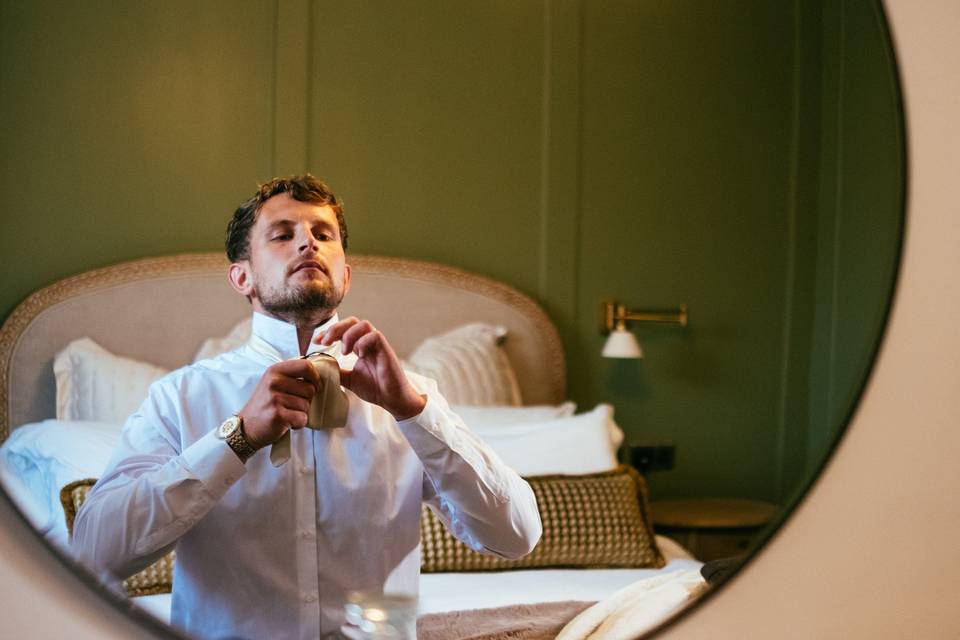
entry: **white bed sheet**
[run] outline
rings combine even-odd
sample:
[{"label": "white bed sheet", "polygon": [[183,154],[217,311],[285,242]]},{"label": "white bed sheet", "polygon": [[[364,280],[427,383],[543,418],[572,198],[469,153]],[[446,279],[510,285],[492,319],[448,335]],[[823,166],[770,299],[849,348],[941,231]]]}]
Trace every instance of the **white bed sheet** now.
[{"label": "white bed sheet", "polygon": [[421,590],[418,611],[422,614],[450,611],[501,607],[519,604],[558,601],[598,601],[641,579],[683,569],[696,569],[702,564],[693,560],[675,559],[662,569],[551,569],[474,573],[452,573],[426,574],[421,577]]},{"label": "white bed sheet", "polygon": [[[419,608],[420,615],[440,612],[498,607],[526,603],[575,600],[580,601],[598,601],[641,579],[674,571],[697,569],[702,565],[677,543],[658,535],[657,542],[669,563],[661,569],[556,569],[518,570],[498,572],[440,573],[421,574]],[[134,603],[152,615],[166,622],[170,619],[170,593],[132,598]]]}]

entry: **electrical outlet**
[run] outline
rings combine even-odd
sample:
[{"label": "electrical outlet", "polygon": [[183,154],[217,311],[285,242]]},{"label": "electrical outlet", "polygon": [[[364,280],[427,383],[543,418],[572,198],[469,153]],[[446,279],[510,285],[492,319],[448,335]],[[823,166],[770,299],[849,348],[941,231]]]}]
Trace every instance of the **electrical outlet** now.
[{"label": "electrical outlet", "polygon": [[634,445],[629,448],[629,463],[641,473],[646,473],[652,471],[658,471],[669,470],[674,467],[675,451],[674,445],[660,444],[662,445]]}]

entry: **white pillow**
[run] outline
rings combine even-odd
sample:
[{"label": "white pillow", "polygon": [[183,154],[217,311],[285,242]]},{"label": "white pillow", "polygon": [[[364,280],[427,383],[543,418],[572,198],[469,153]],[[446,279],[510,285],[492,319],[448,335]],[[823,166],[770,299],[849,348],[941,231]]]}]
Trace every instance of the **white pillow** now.
[{"label": "white pillow", "polygon": [[469,427],[476,431],[502,427],[506,425],[531,422],[537,422],[574,415],[576,404],[570,400],[559,405],[535,405],[519,407],[499,406],[451,405],[451,409],[462,418]]},{"label": "white pillow", "polygon": [[55,356],[54,369],[56,381],[56,417],[60,420],[85,420],[121,424],[137,409],[146,397],[150,385],[169,371],[150,364],[112,354],[87,336],[72,342]]},{"label": "white pillow", "polygon": [[[524,407],[477,407],[462,405],[456,405],[451,407],[464,421],[468,427],[479,435],[484,436],[492,432],[516,430],[519,426],[521,431],[524,424],[532,422],[542,422],[554,419],[573,416],[576,405],[571,400],[559,405],[536,405]],[[623,442],[624,433],[613,419],[612,406],[607,426],[610,444],[615,454]]]},{"label": "white pillow", "polygon": [[426,339],[409,357],[406,363],[413,372],[435,379],[440,391],[450,403],[461,405],[497,405],[518,406],[522,404],[519,387],[516,376],[505,352],[498,346],[506,338],[506,331],[504,327],[480,323],[471,323],[437,336]]},{"label": "white pillow", "polygon": [[252,318],[248,317],[235,325],[227,335],[219,338],[210,338],[203,342],[200,348],[194,357],[193,362],[197,362],[201,360],[215,357],[219,355],[236,349],[244,345],[249,341],[252,330]]},{"label": "white pillow", "polygon": [[[65,546],[67,541],[66,523],[59,495],[63,486],[76,480],[87,478],[98,478],[102,475],[119,440],[122,425],[100,422],[72,422],[53,420],[28,424],[14,430],[0,449],[0,475],[7,480],[6,487],[14,499],[23,509],[36,527],[51,541]],[[12,475],[16,481],[8,480]]]},{"label": "white pillow", "polygon": [[611,424],[622,441],[622,432],[613,421],[613,408],[607,404],[600,404],[592,411],[574,416],[537,422],[519,423],[475,432],[499,455],[507,465],[523,476],[559,474],[574,475],[596,473],[614,469],[618,464],[615,447],[611,438]]}]

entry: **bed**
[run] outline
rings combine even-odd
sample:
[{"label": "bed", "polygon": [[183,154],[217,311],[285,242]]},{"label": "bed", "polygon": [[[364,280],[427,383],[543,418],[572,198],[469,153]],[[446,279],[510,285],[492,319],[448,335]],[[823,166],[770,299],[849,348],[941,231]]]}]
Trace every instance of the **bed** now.
[{"label": "bed", "polygon": [[[634,471],[617,465],[616,450],[623,437],[608,405],[577,409],[567,400],[565,358],[556,328],[535,301],[503,283],[447,266],[398,258],[350,255],[354,281],[340,313],[368,318],[387,336],[410,369],[448,381],[441,389],[468,424],[534,486],[544,519],[545,538],[528,560],[510,564],[474,557],[439,528],[426,509],[422,518],[423,562],[418,610],[422,637],[461,637],[457,629],[469,628],[469,637],[546,637],[597,638],[633,637],[682,606],[704,588],[697,561],[673,541],[652,534],[643,481]],[[123,421],[151,380],[169,370],[242,343],[250,305],[225,282],[226,260],[219,254],[187,254],[138,260],[79,274],[37,291],[14,310],[0,332],[0,480],[20,511],[53,546],[66,549],[71,502],[103,469]],[[162,620],[169,620],[171,558],[165,575],[147,576],[132,602]],[[509,627],[515,621],[528,626],[543,613],[546,627],[519,631]]]}]

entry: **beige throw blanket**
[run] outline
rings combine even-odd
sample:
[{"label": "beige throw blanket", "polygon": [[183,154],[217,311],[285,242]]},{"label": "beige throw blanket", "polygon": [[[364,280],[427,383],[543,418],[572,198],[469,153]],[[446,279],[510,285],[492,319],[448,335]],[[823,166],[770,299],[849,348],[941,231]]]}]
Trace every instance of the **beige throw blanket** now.
[{"label": "beige throw blanket", "polygon": [[707,585],[697,569],[673,571],[643,579],[631,584],[598,603],[574,601],[552,602],[424,615],[417,622],[417,640],[555,640],[632,640],[653,628],[704,591]]},{"label": "beige throw blanket", "polygon": [[430,614],[420,617],[417,622],[417,640],[553,640],[567,622],[593,604],[593,602],[563,601],[454,612]]},{"label": "beige throw blanket", "polygon": [[696,568],[670,572],[637,581],[587,609],[567,624],[559,634],[556,640],[631,640],[650,630],[706,590],[707,584]]}]

